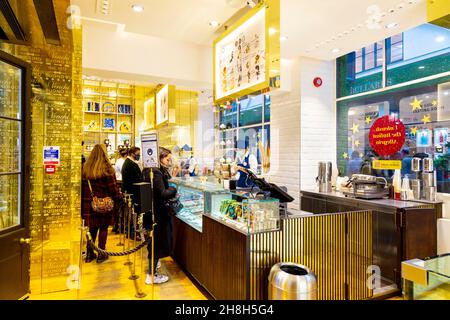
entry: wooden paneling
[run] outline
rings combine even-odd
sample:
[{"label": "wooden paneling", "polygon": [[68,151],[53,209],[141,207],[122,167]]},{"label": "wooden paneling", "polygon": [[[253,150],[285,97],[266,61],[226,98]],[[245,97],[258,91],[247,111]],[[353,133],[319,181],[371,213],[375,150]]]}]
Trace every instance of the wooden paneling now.
[{"label": "wooden paneling", "polygon": [[249,238],[244,234],[222,224],[207,216],[203,216],[203,236],[202,247],[204,256],[205,266],[203,277],[203,285],[214,298],[220,300],[244,300],[249,299],[248,275],[249,267],[247,251]]},{"label": "wooden paneling", "polygon": [[173,220],[173,255],[177,262],[184,268],[189,271],[189,273],[201,283],[203,282],[205,272],[203,263],[202,241],[202,234],[182,221],[175,217]]},{"label": "wooden paneling", "polygon": [[424,258],[434,256],[437,254],[437,223],[436,225],[437,218],[435,209],[423,208],[417,209],[406,209],[403,215],[402,223],[403,233],[403,249],[402,259],[403,261],[418,258]]}]

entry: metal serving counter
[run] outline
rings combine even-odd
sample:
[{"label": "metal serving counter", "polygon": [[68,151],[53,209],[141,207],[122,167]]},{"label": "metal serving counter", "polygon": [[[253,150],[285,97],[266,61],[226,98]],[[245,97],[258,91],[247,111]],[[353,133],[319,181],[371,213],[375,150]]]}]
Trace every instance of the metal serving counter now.
[{"label": "metal serving counter", "polygon": [[382,289],[376,292],[383,294],[389,290],[398,293],[401,288],[401,262],[419,257],[436,256],[437,248],[437,220],[442,214],[442,202],[436,202],[400,201],[388,199],[367,200],[348,197],[339,192],[326,193],[309,190],[301,190],[301,210],[310,211],[316,214],[362,210],[372,211],[372,241],[373,260],[375,271],[379,270]]}]

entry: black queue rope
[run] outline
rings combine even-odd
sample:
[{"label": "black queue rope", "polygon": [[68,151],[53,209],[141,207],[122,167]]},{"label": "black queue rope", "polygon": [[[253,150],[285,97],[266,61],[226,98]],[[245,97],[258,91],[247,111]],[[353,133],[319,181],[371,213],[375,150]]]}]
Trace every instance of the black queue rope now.
[{"label": "black queue rope", "polygon": [[119,252],[115,252],[104,250],[100,248],[98,248],[92,240],[92,236],[88,230],[86,234],[87,241],[87,245],[91,247],[93,250],[105,255],[110,256],[123,256],[130,255],[138,251],[148,244],[151,240],[150,236],[146,237],[146,239],[137,246],[136,247],[126,251]]}]

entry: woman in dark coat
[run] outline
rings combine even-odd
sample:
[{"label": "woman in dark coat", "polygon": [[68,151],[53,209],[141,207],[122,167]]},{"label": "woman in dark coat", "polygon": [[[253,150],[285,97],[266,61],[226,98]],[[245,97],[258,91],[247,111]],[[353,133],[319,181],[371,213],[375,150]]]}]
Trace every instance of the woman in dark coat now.
[{"label": "woman in dark coat", "polygon": [[[94,244],[99,233],[98,244],[98,248],[105,249],[108,230],[108,226],[113,224],[115,212],[120,209],[123,202],[123,197],[119,189],[116,181],[115,172],[107,156],[105,145],[96,145],[93,149],[91,153],[83,167],[83,171],[82,192],[83,196],[82,201],[82,217],[85,221],[85,225],[87,226],[94,242]],[[108,213],[100,213],[93,211],[91,204],[93,198],[92,194],[98,198],[112,197],[114,204],[114,210]],[[102,255],[96,256],[92,248],[88,245],[87,250],[86,262],[90,262],[96,258],[98,263],[102,262],[108,259],[108,255]],[[90,182],[91,188],[89,187]]]},{"label": "woman in dark coat", "polygon": [[[171,217],[168,212],[168,209],[165,205],[165,201],[176,196],[177,192],[175,188],[169,186],[169,181],[171,178],[169,171],[172,161],[172,153],[167,149],[161,147],[159,151],[160,165],[160,169],[153,169],[153,183],[154,213],[156,226],[154,232],[155,241],[154,250],[154,270],[156,270],[154,282],[157,283],[163,283],[168,281],[169,279],[167,275],[160,274],[157,269],[158,259],[170,256],[171,252],[172,236],[172,224]],[[151,273],[151,243],[149,243],[148,249],[149,269],[146,281],[146,284],[152,284]],[[150,169],[144,169],[144,180],[150,182]]]}]

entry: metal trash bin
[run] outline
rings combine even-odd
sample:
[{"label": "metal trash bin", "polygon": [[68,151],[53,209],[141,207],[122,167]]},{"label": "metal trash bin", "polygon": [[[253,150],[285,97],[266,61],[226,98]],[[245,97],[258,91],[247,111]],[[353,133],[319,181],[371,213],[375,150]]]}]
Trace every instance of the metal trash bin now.
[{"label": "metal trash bin", "polygon": [[269,275],[269,286],[268,291],[269,300],[317,300],[317,283],[315,274],[309,269],[303,265],[292,263],[278,263],[273,266]]}]

